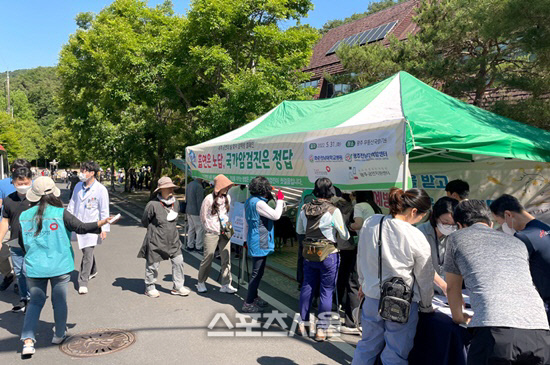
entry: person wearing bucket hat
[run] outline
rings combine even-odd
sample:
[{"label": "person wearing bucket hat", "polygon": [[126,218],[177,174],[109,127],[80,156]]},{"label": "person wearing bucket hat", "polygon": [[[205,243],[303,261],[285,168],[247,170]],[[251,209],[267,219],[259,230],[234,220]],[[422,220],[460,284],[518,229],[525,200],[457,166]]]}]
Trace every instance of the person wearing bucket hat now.
[{"label": "person wearing bucket hat", "polygon": [[71,273],[74,269],[74,253],[71,245],[69,232],[75,232],[79,234],[95,233],[99,234],[102,227],[109,223],[114,223],[111,216],[95,222],[84,223],[63,208],[63,204],[59,198],[60,192],[51,178],[43,176],[36,179],[26,194],[26,198],[32,206],[21,214],[19,220],[19,242],[25,253],[25,262],[27,279],[30,295],[30,299],[24,321],[21,338],[24,343],[22,355],[34,355],[35,329],[38,323],[40,313],[45,303],[48,281],[52,285],[51,298],[54,312],[55,332],[52,340],[52,344],[60,344],[66,337],[67,309],[67,291]]},{"label": "person wearing bucket hat", "polygon": [[219,249],[221,260],[222,285],[220,292],[231,294],[238,292],[235,288],[231,286],[231,272],[230,253],[231,247],[228,237],[223,233],[229,221],[230,198],[227,194],[229,189],[234,185],[225,175],[220,174],[214,178],[214,188],[212,193],[205,197],[201,207],[200,217],[205,233],[203,244],[204,248],[204,255],[200,267],[198,276],[197,291],[203,293],[207,291],[205,283],[208,278],[213,258],[217,246]]},{"label": "person wearing bucket hat", "polygon": [[171,291],[173,295],[187,296],[190,292],[188,288],[184,286],[184,262],[181,247],[181,243],[177,226],[177,221],[179,210],[179,205],[174,196],[174,189],[179,187],[172,182],[170,177],[165,176],[159,179],[155,197],[148,203],[142,217],[142,225],[148,229],[140,251],[137,257],[146,259],[145,278],[145,294],[153,299],[161,296],[155,286],[158,274],[158,268],[161,261],[170,259],[172,266],[172,273],[173,287]]},{"label": "person wearing bucket hat", "polygon": [[[99,175],[100,167],[97,162],[90,161],[82,164],[80,175],[81,182],[77,184],[67,208],[70,213],[75,215],[79,219],[84,222],[92,222],[109,217],[109,195],[106,187],[96,180]],[[88,282],[97,275],[97,267],[94,252],[96,246],[102,243],[110,229],[108,224],[102,228],[100,234],[87,234],[85,235],[77,234],[76,237],[79,247],[82,251],[82,258],[78,280],[79,286],[78,292],[83,295],[88,293]]]}]

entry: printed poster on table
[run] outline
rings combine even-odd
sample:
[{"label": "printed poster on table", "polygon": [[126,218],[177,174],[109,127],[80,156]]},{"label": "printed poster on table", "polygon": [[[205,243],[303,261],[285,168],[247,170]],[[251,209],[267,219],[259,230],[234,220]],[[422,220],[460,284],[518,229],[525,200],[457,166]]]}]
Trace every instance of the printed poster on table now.
[{"label": "printed poster on table", "polygon": [[242,246],[246,240],[247,234],[247,227],[245,215],[245,209],[243,203],[233,203],[230,212],[230,219],[234,232],[230,242]]},{"label": "printed poster on table", "polygon": [[389,128],[339,135],[308,139],[304,145],[304,155],[308,178],[312,182],[322,177],[327,177],[335,184],[346,185],[369,184],[380,185],[402,181],[403,147],[403,132],[398,128]]}]

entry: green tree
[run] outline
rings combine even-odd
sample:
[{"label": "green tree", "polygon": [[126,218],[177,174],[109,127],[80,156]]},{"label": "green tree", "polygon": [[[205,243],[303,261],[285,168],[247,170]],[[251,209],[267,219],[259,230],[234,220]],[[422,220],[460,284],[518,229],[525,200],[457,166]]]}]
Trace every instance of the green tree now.
[{"label": "green tree", "polygon": [[[36,122],[34,112],[32,106],[29,102],[26,93],[20,90],[15,90],[10,93],[11,103],[13,110],[13,118],[6,113],[10,120],[5,122],[10,125],[10,129],[12,128],[18,142],[16,147],[12,154],[19,158],[25,158],[31,161],[37,159],[42,156],[42,152],[44,148],[44,139],[42,131]],[[0,110],[5,110],[7,105],[5,98],[0,98]]]},{"label": "green tree", "polygon": [[20,142],[20,135],[17,131],[10,115],[5,112],[0,110],[0,143],[6,150],[8,154],[8,158],[12,160],[21,156],[23,149]]},{"label": "green tree", "polygon": [[145,160],[153,164],[155,181],[159,178],[162,167],[167,158],[168,147],[175,142],[184,121],[177,109],[177,101],[172,84],[167,73],[172,62],[170,51],[171,41],[182,31],[183,19],[174,15],[170,1],[153,8],[148,8],[145,1],[117,0],[93,18],[88,12],[77,16],[77,23],[80,27],[62,50],[58,69],[61,80],[60,105],[66,125],[72,133],[82,156],[109,161],[112,167],[117,160],[127,170],[137,161]]},{"label": "green tree", "polygon": [[310,0],[275,1],[251,0],[194,0],[188,15],[188,21],[174,49],[178,57],[173,69],[173,79],[182,105],[188,116],[189,143],[199,142],[238,127],[264,113],[285,99],[302,99],[312,97],[311,90],[300,89],[299,85],[311,76],[298,71],[307,65],[311,56],[312,48],[318,37],[317,31],[311,27],[298,25],[285,30],[279,29],[278,22],[293,19],[299,21],[313,7]]}]

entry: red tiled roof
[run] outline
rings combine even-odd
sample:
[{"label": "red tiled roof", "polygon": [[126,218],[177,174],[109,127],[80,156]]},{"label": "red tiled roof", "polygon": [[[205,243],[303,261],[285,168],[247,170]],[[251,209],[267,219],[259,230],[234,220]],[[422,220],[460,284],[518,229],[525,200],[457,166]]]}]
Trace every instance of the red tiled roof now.
[{"label": "red tiled roof", "polygon": [[[343,68],[336,54],[326,55],[327,51],[338,41],[347,37],[395,21],[399,22],[390,33],[395,35],[400,40],[406,39],[409,34],[417,31],[416,25],[412,22],[413,12],[418,0],[410,0],[353,22],[332,29],[326,33],[314,48],[312,57],[309,66],[303,70],[306,72],[314,72],[313,80],[321,77],[324,72],[331,74],[342,72]],[[385,40],[381,42],[387,43],[389,41]]]}]

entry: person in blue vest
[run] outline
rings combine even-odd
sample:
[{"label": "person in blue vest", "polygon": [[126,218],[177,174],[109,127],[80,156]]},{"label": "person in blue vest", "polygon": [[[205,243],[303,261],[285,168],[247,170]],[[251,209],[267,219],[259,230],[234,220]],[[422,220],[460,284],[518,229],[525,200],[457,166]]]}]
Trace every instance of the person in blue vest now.
[{"label": "person in blue vest", "polygon": [[245,215],[248,228],[247,234],[248,254],[252,259],[253,265],[253,270],[249,280],[248,293],[242,308],[242,312],[249,313],[259,312],[261,308],[267,307],[267,303],[258,296],[258,288],[264,273],[267,257],[270,254],[274,251],[275,244],[274,239],[274,221],[279,220],[283,212],[284,194],[279,190],[276,195],[277,201],[275,210],[267,205],[268,197],[273,188],[266,177],[258,176],[251,181],[249,185],[249,192],[251,196],[245,201]]},{"label": "person in blue vest", "polygon": [[51,299],[54,310],[55,332],[52,340],[52,344],[61,344],[66,337],[67,309],[67,291],[71,273],[74,269],[74,254],[70,240],[71,231],[78,234],[101,233],[101,227],[108,223],[113,217],[106,218],[97,222],[83,223],[63,208],[62,202],[59,198],[60,192],[51,178],[43,176],[36,179],[25,197],[34,205],[22,213],[19,218],[19,243],[25,254],[25,261],[30,299],[27,309],[22,330],[21,339],[24,343],[22,355],[34,355],[35,331],[41,311],[45,303],[48,280],[51,284]]}]

